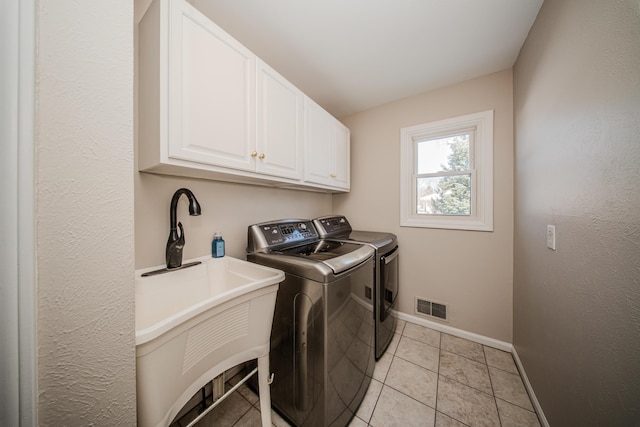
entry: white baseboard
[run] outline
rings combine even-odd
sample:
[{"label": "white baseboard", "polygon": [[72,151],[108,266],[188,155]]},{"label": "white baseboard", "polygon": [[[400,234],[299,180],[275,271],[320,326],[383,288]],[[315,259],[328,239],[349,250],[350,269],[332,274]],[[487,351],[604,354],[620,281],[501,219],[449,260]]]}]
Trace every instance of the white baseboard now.
[{"label": "white baseboard", "polygon": [[498,340],[481,335],[456,328],[433,321],[404,313],[400,312],[393,312],[398,319],[421,325],[451,335],[466,339],[504,351],[513,353],[513,345],[510,343]]},{"label": "white baseboard", "polygon": [[522,379],[526,389],[529,395],[534,408],[542,427],[549,427],[549,424],[545,416],[540,404],[530,383],[520,359],[514,346],[512,353],[513,356]]},{"label": "white baseboard", "polygon": [[542,427],[550,427],[548,423],[533,389],[529,381],[523,366],[512,343],[505,342],[481,335],[456,328],[433,321],[404,313],[395,311],[394,314],[398,319],[427,327],[451,335],[504,351],[509,352],[513,355],[516,365],[519,371],[525,387],[530,397],[531,401]]}]

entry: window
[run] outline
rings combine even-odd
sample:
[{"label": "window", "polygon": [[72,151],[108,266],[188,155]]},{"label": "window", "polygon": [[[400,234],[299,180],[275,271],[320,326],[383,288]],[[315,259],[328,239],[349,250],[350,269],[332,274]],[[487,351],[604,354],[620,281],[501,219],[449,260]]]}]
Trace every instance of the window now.
[{"label": "window", "polygon": [[493,188],[492,184],[493,172],[493,110],[425,124],[401,128],[401,226],[441,228],[486,231],[493,231]]}]

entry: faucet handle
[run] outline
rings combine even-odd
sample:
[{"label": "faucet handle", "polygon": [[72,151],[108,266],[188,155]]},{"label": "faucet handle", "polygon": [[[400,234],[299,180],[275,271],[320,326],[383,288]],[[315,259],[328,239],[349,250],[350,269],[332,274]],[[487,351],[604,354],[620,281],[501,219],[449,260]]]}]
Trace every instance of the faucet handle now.
[{"label": "faucet handle", "polygon": [[177,229],[172,229],[166,246],[166,261],[168,269],[177,268],[182,265],[182,252],[185,242],[183,228],[182,224],[179,222],[177,225],[180,231],[178,235]]},{"label": "faucet handle", "polygon": [[184,243],[184,236],[183,225],[179,221],[177,225],[180,231],[178,235],[177,230],[176,233],[178,240],[182,242],[183,245]]}]

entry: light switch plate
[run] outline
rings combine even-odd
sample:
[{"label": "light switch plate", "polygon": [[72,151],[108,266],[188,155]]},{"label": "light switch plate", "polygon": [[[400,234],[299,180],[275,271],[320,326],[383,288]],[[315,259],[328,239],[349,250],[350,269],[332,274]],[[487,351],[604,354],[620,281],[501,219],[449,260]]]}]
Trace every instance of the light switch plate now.
[{"label": "light switch plate", "polygon": [[547,225],[547,230],[546,234],[547,240],[547,247],[555,251],[556,249],[556,243],[555,226],[553,225]]}]

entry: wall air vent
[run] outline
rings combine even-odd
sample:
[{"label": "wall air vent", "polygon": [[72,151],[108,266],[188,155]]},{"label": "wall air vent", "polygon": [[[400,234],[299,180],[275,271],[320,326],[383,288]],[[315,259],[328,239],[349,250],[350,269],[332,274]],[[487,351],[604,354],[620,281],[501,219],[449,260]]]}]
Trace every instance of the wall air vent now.
[{"label": "wall air vent", "polygon": [[415,300],[416,301],[415,308],[415,313],[422,316],[426,316],[443,320],[447,321],[447,304],[431,301],[424,299],[425,298],[416,297]]}]

